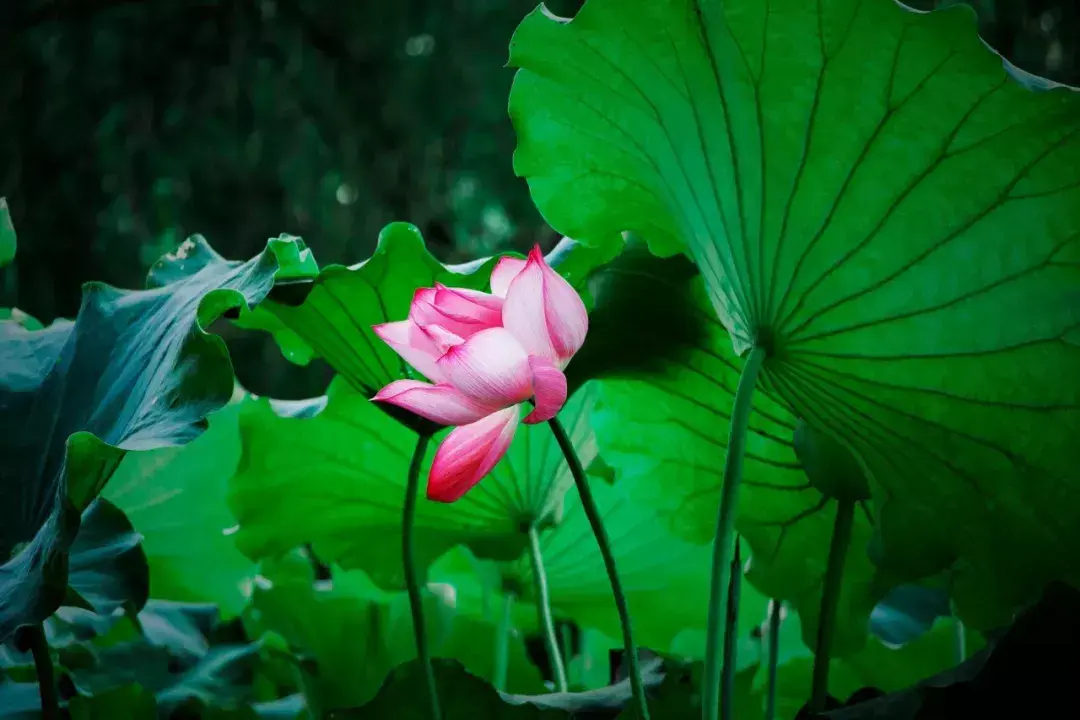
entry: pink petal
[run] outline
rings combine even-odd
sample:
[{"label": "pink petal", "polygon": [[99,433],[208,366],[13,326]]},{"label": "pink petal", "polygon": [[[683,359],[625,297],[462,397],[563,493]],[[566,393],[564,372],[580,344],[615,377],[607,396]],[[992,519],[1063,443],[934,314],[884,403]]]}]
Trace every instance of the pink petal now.
[{"label": "pink petal", "polygon": [[456,428],[444,440],[437,451],[431,468],[427,489],[427,497],[434,501],[449,503],[459,499],[494,468],[506,453],[519,422],[520,410],[516,405],[492,414],[471,424]]},{"label": "pink petal", "polygon": [[432,293],[425,299],[414,300],[410,316],[422,327],[439,326],[463,338],[467,338],[484,329],[501,326],[501,317],[502,299],[485,293],[455,289],[438,284]]},{"label": "pink petal", "polygon": [[556,416],[566,402],[567,396],[567,381],[565,375],[549,361],[543,358],[535,356],[530,356],[529,361],[533,376],[533,383],[536,405],[535,409],[523,420],[528,424],[533,424],[547,421]]},{"label": "pink petal", "polygon": [[526,265],[526,261],[518,258],[508,257],[502,257],[492,271],[490,282],[493,295],[501,298],[505,298],[508,289],[512,281]]},{"label": "pink petal", "polygon": [[559,367],[565,367],[584,342],[588,327],[588,316],[583,302],[570,284],[547,265],[537,245],[530,253],[526,266],[514,279],[507,292],[503,310],[503,325],[518,339],[529,354],[546,358]]},{"label": "pink petal", "polygon": [[467,397],[448,384],[433,385],[415,380],[398,380],[381,389],[371,400],[384,402],[401,407],[429,420],[444,425],[467,425],[491,414],[495,409],[481,404]]},{"label": "pink petal", "polygon": [[436,282],[436,304],[446,307],[450,303],[463,301],[475,306],[477,305],[487,310],[501,313],[503,302],[502,297],[480,291],[464,288],[449,287]]},{"label": "pink petal", "polygon": [[422,288],[417,288],[411,301],[409,317],[413,318],[414,311],[417,305],[424,303],[433,303],[436,290],[432,287],[424,287]]},{"label": "pink petal", "polygon": [[432,325],[426,327],[416,326],[416,332],[426,335],[435,345],[439,358],[450,348],[463,343],[465,339],[437,325]]},{"label": "pink petal", "polygon": [[503,408],[522,402],[533,395],[532,374],[527,353],[508,331],[502,328],[489,328],[470,337],[463,344],[450,348],[437,363],[439,370],[447,380],[464,394],[483,404]]},{"label": "pink petal", "polygon": [[445,353],[445,349],[438,344],[430,333],[424,332],[412,319],[382,324],[371,327],[375,334],[385,342],[401,357],[418,371],[431,380],[437,382],[444,380],[442,372],[438,369],[436,361]]}]

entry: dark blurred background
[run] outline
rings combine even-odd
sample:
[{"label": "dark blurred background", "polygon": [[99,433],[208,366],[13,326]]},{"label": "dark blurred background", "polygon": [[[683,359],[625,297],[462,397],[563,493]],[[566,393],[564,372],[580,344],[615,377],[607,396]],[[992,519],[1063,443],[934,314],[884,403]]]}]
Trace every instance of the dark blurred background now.
[{"label": "dark blurred background", "polygon": [[[383,225],[397,219],[419,225],[435,255],[452,263],[508,248],[525,249],[538,241],[547,248],[557,239],[532,206],[524,182],[514,177],[510,163],[515,138],[505,109],[513,71],[504,68],[510,36],[534,0],[1,0],[0,20],[0,196],[7,196],[21,243],[16,265],[0,272],[0,307],[17,306],[43,321],[76,313],[82,282],[92,279],[138,288],[150,263],[191,233],[203,233],[226,258],[249,258],[282,231],[304,237],[322,263],[354,263],[368,256]],[[968,0],[980,13],[981,32],[988,43],[1029,73],[1080,85],[1080,2],[1076,0]],[[327,372],[316,367],[299,380],[287,369],[262,371],[250,380],[264,393],[300,395],[321,391]],[[261,338],[238,341],[244,360],[278,361]],[[553,0],[547,6],[559,15],[573,15],[582,0]],[[920,9],[956,4],[956,0],[908,0]]]}]

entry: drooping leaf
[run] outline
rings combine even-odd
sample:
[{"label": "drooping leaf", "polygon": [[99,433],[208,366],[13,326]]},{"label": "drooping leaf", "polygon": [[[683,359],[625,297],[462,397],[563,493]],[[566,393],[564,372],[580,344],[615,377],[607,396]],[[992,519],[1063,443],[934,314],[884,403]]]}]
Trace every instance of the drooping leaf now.
[{"label": "drooping leaf", "polygon": [[521,24],[512,42],[511,64],[519,68],[509,104],[519,140],[514,163],[548,222],[562,233],[586,239],[626,229],[641,233],[661,255],[687,250],[703,272],[712,306],[735,343],[733,358],[755,344],[767,352],[759,393],[840,437],[868,469],[881,510],[880,532],[887,546],[921,541],[921,550],[892,572],[902,580],[934,575],[956,560],[954,594],[963,617],[979,628],[1002,624],[1050,578],[1080,579],[1080,562],[1058,548],[1080,546],[1075,440],[1080,429],[1080,295],[1080,97],[1063,87],[1036,93],[1016,83],[978,37],[968,7],[918,15],[887,1],[589,0],[573,22],[536,10]]},{"label": "drooping leaf", "polygon": [[128,452],[185,443],[201,432],[204,416],[227,402],[233,391],[232,368],[223,342],[203,329],[223,313],[258,302],[269,290],[280,267],[270,250],[246,263],[226,262],[199,237],[194,236],[152,268],[146,291],[125,291],[94,283],[85,286],[83,304],[75,322],[61,321],[34,332],[11,320],[0,322],[0,511],[0,557],[8,560],[0,569],[0,639],[8,637],[19,625],[43,621],[65,599],[69,552],[78,530],[80,513],[88,507]]},{"label": "drooping leaf", "polygon": [[[326,408],[312,418],[283,418],[262,402],[241,411],[240,424],[244,447],[238,473],[231,480],[231,506],[239,522],[237,545],[252,558],[275,556],[310,541],[321,560],[363,570],[384,587],[403,587],[401,552],[398,542],[408,467],[418,436],[393,420],[339,377],[330,386]],[[547,426],[520,427],[509,453],[493,472],[460,500],[451,505],[419,500],[415,524],[415,551],[418,564],[423,568],[454,545],[467,544],[478,556],[510,561],[516,559],[525,547],[527,523],[555,513],[572,479]],[[586,438],[592,397],[584,392],[572,398],[560,415],[586,464],[595,456],[595,446]],[[422,471],[425,480],[435,446],[443,435],[434,437]]]},{"label": "drooping leaf", "polygon": [[[601,455],[634,490],[634,504],[646,509],[673,534],[704,546],[714,535],[731,405],[738,378],[738,363],[723,327],[709,313],[699,277],[683,288],[698,299],[693,311],[706,320],[707,333],[682,346],[682,351],[660,371],[634,378],[602,380],[594,424]],[[748,578],[764,596],[790,601],[805,619],[808,640],[815,631],[836,506],[811,487],[796,457],[793,437],[797,419],[784,404],[762,393],[756,395],[747,440],[740,514],[735,525],[752,550]],[[868,519],[863,511],[857,513],[845,570],[834,652],[843,654],[863,644],[868,616],[876,601],[870,590],[873,571],[866,549],[871,534]],[[642,328],[642,342],[649,342],[649,327]],[[697,572],[707,576],[708,561],[703,562]]]},{"label": "drooping leaf", "polygon": [[137,613],[143,608],[149,596],[150,570],[140,537],[123,511],[102,497],[97,497],[83,514],[75,540],[69,551],[68,586],[99,613],[107,615],[120,608]]}]

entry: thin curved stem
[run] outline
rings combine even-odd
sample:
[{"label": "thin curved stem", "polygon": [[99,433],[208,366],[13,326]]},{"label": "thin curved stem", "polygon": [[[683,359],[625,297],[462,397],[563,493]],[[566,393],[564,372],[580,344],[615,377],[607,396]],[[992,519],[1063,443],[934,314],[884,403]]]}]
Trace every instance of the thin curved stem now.
[{"label": "thin curved stem", "polygon": [[728,602],[723,651],[723,666],[721,690],[721,720],[734,720],[734,702],[735,692],[734,687],[737,664],[737,633],[738,613],[742,574],[740,547],[736,537],[729,584]]},{"label": "thin curved stem", "polygon": [[496,690],[504,691],[508,675],[509,655],[509,643],[512,630],[512,612],[515,596],[513,592],[507,592],[504,596],[504,602],[503,613],[497,628],[495,656],[495,666],[492,683]]},{"label": "thin curved stem", "polygon": [[568,692],[568,686],[565,668],[555,633],[555,628],[551,610],[549,593],[538,532],[534,524],[528,530],[530,549],[530,559],[536,594],[538,617],[558,692]]},{"label": "thin curved stem", "polygon": [[717,720],[720,708],[720,688],[722,680],[721,659],[732,548],[734,541],[734,525],[746,438],[754,388],[765,357],[765,349],[755,346],[747,357],[736,391],[731,416],[728,443],[724,466],[716,535],[713,547],[703,691],[702,720]]},{"label": "thin curved stem", "polygon": [[54,671],[49,648],[42,623],[25,629],[33,658],[38,681],[42,712],[44,720],[59,720],[60,716],[59,700],[54,675]]},{"label": "thin curved stem", "polygon": [[601,516],[593,498],[584,469],[564,428],[556,417],[550,420],[549,424],[571,471],[579,494],[582,506],[594,534],[606,568],[620,620],[626,659],[629,666],[629,679],[641,720],[650,720],[636,646],[633,639],[630,614],[611,548],[610,541],[602,522]]},{"label": "thin curved stem", "polygon": [[809,710],[815,713],[824,713],[828,692],[829,667],[844,566],[851,538],[855,505],[854,501],[841,499],[838,504],[830,546],[819,615],[818,629],[815,646],[811,698]]},{"label": "thin curved stem", "polygon": [[419,435],[408,472],[406,494],[403,514],[402,537],[403,562],[418,659],[423,665],[431,707],[431,720],[442,720],[442,716],[426,634],[423,612],[423,606],[413,549],[413,537],[415,514],[419,488],[419,477],[422,464],[430,439],[429,435]]},{"label": "thin curved stem", "polygon": [[778,679],[779,634],[782,617],[782,603],[775,599],[770,601],[769,608],[767,631],[768,635],[768,680],[765,715],[764,720],[774,720],[776,713],[777,685]]}]

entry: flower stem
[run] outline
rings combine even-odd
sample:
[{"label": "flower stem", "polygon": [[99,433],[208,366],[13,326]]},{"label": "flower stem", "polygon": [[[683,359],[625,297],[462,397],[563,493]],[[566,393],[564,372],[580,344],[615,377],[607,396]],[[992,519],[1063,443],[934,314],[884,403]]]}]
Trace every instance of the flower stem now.
[{"label": "flower stem", "polygon": [[59,702],[50,652],[44,630],[43,625],[37,624],[26,629],[28,643],[32,654],[38,681],[43,720],[59,720],[60,716]]},{"label": "flower stem", "polygon": [[782,603],[775,599],[770,601],[767,630],[768,636],[768,681],[765,716],[764,720],[774,720],[776,712],[777,684],[778,678],[779,634],[782,616]]},{"label": "flower stem", "polygon": [[508,674],[509,656],[509,643],[512,630],[512,612],[515,596],[513,592],[505,592],[503,614],[497,629],[495,655],[495,666],[492,683],[496,690],[504,691]]},{"label": "flower stem", "polygon": [[423,665],[431,707],[431,720],[443,720],[426,635],[421,594],[413,550],[413,538],[415,514],[418,496],[420,470],[430,437],[421,433],[418,437],[408,472],[406,493],[403,516],[402,537],[403,562],[418,659]]},{"label": "flower stem", "polygon": [[721,690],[721,720],[734,720],[734,684],[737,665],[737,630],[738,612],[742,573],[740,549],[736,536],[730,574],[727,614],[725,626],[723,654],[723,666]]},{"label": "flower stem", "polygon": [[732,548],[734,540],[734,525],[747,428],[752,407],[752,397],[757,378],[765,357],[765,349],[755,346],[747,358],[736,390],[731,417],[726,457],[724,466],[716,535],[714,539],[710,588],[710,602],[707,623],[707,636],[702,711],[703,720],[717,720],[720,707],[719,693],[721,682],[721,657]]},{"label": "flower stem", "polygon": [[829,552],[819,616],[814,656],[811,699],[809,709],[813,713],[824,713],[828,692],[828,682],[831,651],[844,567],[852,531],[855,504],[853,500],[839,499]]},{"label": "flower stem", "polygon": [[528,532],[530,547],[530,560],[536,595],[538,617],[548,653],[557,692],[568,692],[568,686],[565,668],[557,639],[551,610],[549,593],[538,532],[535,525],[530,525]]},{"label": "flower stem", "polygon": [[549,424],[566,460],[576,484],[583,509],[589,521],[601,553],[607,571],[622,629],[624,650],[629,668],[629,679],[638,710],[640,720],[649,720],[649,715],[636,647],[632,635],[631,620],[626,599],[617,570],[609,539],[592,495],[585,473],[573,445],[557,417],[550,420]]}]

